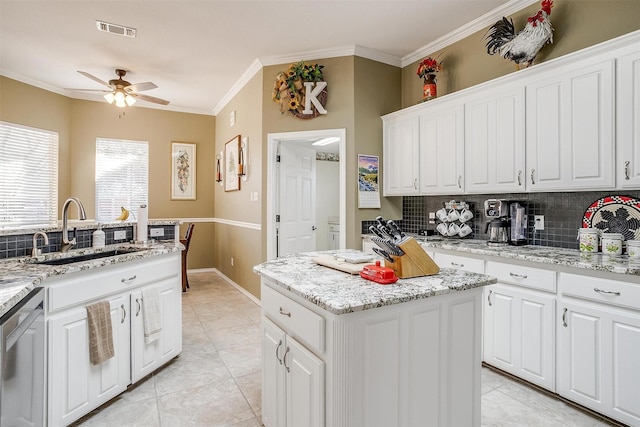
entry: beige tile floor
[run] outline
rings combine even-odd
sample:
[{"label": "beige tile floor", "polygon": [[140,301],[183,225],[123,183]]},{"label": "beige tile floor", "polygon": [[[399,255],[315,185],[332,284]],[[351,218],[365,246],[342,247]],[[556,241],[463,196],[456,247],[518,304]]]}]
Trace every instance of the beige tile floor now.
[{"label": "beige tile floor", "polygon": [[[86,427],[95,426],[188,427],[255,427],[261,425],[260,310],[256,304],[213,272],[200,272],[189,275],[191,289],[183,295],[183,351],[181,355],[143,381],[79,421],[73,425]],[[561,401],[488,369],[482,368],[482,426],[606,426],[605,422],[573,408]]]}]

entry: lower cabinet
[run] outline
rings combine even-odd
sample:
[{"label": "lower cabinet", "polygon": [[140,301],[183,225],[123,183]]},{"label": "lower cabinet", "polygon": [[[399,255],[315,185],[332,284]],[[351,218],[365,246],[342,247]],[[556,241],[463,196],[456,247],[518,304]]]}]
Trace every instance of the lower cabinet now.
[{"label": "lower cabinet", "polygon": [[[569,399],[631,426],[640,426],[640,311],[617,306],[616,301],[634,302],[640,310],[640,290],[637,285],[561,273],[561,295],[558,306],[558,374],[557,389],[559,394]],[[602,303],[601,299],[606,299],[608,303]]]},{"label": "lower cabinet", "polygon": [[313,354],[297,341],[286,333],[267,318],[263,318],[263,392],[262,419],[265,427],[291,426],[300,426],[319,427],[324,425],[324,362]]},{"label": "lower cabinet", "polygon": [[[66,426],[123,392],[131,384],[136,382],[179,354],[182,348],[180,254],[176,253],[127,263],[69,274],[44,283],[46,290],[46,315],[48,339],[47,356],[48,365],[47,402],[49,427]],[[89,351],[89,337],[86,306],[99,301],[108,301],[110,305],[113,340],[115,356],[98,365],[91,365]],[[158,288],[160,296],[161,337],[148,345],[144,341],[142,289]]]}]

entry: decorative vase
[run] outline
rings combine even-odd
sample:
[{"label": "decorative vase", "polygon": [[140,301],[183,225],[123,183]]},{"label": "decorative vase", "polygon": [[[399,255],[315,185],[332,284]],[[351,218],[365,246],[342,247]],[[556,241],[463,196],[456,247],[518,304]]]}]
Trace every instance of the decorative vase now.
[{"label": "decorative vase", "polygon": [[424,77],[423,94],[423,100],[429,100],[433,99],[437,97],[437,91],[436,78],[435,74],[428,74]]}]

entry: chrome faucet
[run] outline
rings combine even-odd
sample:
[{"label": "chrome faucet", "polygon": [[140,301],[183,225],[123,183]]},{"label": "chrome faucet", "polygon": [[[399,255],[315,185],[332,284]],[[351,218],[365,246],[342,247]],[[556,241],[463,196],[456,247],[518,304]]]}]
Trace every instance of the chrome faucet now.
[{"label": "chrome faucet", "polygon": [[84,207],[82,203],[78,198],[74,197],[69,197],[64,203],[62,209],[62,235],[63,243],[61,247],[61,251],[64,252],[68,251],[72,246],[76,244],[76,230],[74,227],[74,236],[72,240],[68,240],[68,209],[71,202],[73,202],[77,205],[78,211],[78,219],[82,220],[86,220],[86,213]]},{"label": "chrome faucet", "polygon": [[43,237],[44,239],[44,244],[47,245],[49,244],[49,240],[47,235],[45,232],[41,231],[37,231],[33,236],[33,246],[31,256],[35,257],[41,254],[41,250],[37,248],[37,236],[39,235]]}]

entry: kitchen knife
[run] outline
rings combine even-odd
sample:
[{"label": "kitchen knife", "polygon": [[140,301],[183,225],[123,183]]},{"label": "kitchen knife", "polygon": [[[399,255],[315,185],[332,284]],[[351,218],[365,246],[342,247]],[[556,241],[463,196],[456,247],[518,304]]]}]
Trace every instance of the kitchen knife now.
[{"label": "kitchen knife", "polygon": [[397,240],[403,240],[401,239],[406,236],[404,234],[398,225],[392,220],[388,220],[386,224],[386,227],[394,237]]},{"label": "kitchen knife", "polygon": [[372,248],[372,249],[375,253],[379,255],[389,262],[393,263],[394,261],[393,259],[386,251],[376,247]]},{"label": "kitchen knife", "polygon": [[377,229],[383,234],[384,238],[389,238],[393,240],[395,239],[395,236],[389,231],[385,225],[382,225],[378,224]]},{"label": "kitchen knife", "polygon": [[372,225],[370,226],[369,227],[369,231],[373,234],[380,238],[385,238],[387,237],[374,226]]}]

